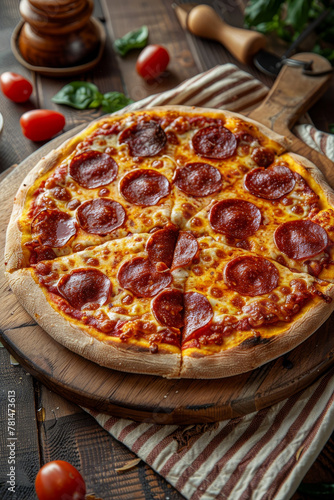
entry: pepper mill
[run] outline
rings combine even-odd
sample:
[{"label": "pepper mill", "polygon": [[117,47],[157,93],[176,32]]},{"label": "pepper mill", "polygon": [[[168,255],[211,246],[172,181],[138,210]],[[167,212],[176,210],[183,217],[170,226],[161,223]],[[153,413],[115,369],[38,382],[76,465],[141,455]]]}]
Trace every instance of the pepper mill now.
[{"label": "pepper mill", "polygon": [[20,32],[18,43],[22,57],[29,63],[38,66],[57,68],[63,68],[75,66],[87,63],[97,56],[100,43],[100,35],[98,29],[91,19],[91,15],[94,7],[93,0],[20,0],[20,12],[25,22]]},{"label": "pepper mill", "polygon": [[175,10],[184,29],[188,29],[194,35],[219,41],[223,44],[232,55],[243,64],[248,64],[252,58],[253,55],[266,46],[266,37],[262,34],[258,32],[235,27],[229,25],[221,19],[217,12],[210,6],[205,4],[201,4],[191,8],[188,13],[183,9],[183,5],[176,5]]}]

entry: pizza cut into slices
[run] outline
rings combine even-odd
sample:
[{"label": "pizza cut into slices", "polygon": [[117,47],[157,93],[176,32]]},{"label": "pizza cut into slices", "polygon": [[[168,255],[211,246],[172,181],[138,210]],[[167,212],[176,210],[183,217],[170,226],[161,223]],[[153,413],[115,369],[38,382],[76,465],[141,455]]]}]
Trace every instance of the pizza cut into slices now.
[{"label": "pizza cut into slices", "polygon": [[198,238],[200,251],[198,261],[190,266],[184,293],[185,312],[182,339],[182,367],[181,376],[196,378],[196,373],[199,365],[202,378],[210,377],[224,368],[227,375],[235,375],[242,365],[245,372],[259,366],[259,360],[276,358],[276,351],[284,344],[287,352],[299,344],[305,337],[305,330],[314,331],[323,313],[327,317],[331,311],[331,304],[334,291],[334,285],[321,281],[307,273],[296,273],[268,258],[240,249],[230,247],[209,237]]},{"label": "pizza cut into slices", "polygon": [[171,377],[179,375],[181,359],[181,330],[183,323],[182,305],[186,274],[183,268],[189,265],[198,253],[198,243],[190,233],[179,231],[176,226],[169,224],[164,228],[151,234],[144,233],[128,236],[119,240],[113,240],[68,256],[62,256],[52,260],[41,261],[31,267],[15,271],[11,280],[12,291],[24,302],[28,311],[46,331],[51,331],[54,338],[70,349],[98,363],[129,372],[152,373]]},{"label": "pizza cut into slices", "polygon": [[53,338],[73,351],[104,366],[126,372],[188,378],[222,378],[253,369],[291,350],[310,336],[333,311],[334,254],[334,196],[319,170],[307,160],[288,152],[284,139],[261,125],[230,112],[173,106],[126,113],[119,112],[97,120],[40,161],[23,182],[16,196],[7,235],[5,256],[7,277],[12,289],[24,307]]}]

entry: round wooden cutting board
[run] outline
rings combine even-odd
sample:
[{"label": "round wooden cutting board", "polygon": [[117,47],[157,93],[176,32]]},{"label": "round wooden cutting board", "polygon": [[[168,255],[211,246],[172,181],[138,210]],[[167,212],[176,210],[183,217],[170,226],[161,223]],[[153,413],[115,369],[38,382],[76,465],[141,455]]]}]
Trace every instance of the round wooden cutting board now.
[{"label": "round wooden cutting board", "polygon": [[[334,319],[333,315],[305,342],[289,353],[251,372],[229,378],[212,380],[172,380],[151,376],[128,374],[101,367],[71,352],[51,338],[25,311],[9,288],[2,271],[0,279],[1,293],[0,334],[3,343],[14,356],[29,372],[54,391],[81,405],[117,416],[142,421],[152,421],[159,424],[188,424],[218,421],[247,414],[278,402],[308,386],[331,366],[334,355]],[[316,153],[295,138],[288,129],[315,99],[315,93],[319,94],[324,90],[328,77],[313,78],[302,75],[300,70],[293,69],[294,86],[299,94],[297,99],[282,91],[282,86],[290,89],[289,78],[292,68],[286,68],[281,72],[279,80],[272,89],[269,97],[258,111],[252,112],[252,118],[267,123],[275,130],[288,135],[292,140],[291,150],[309,157],[323,170],[332,186],[334,185],[334,165],[322,155]],[[2,198],[0,217],[1,223],[1,244],[4,249],[6,228],[9,220],[15,194],[24,177],[41,157],[79,130],[75,129],[52,141],[37,151],[5,177],[0,186]],[[269,120],[270,109],[276,111],[275,117]],[[1,267],[4,272],[3,255],[1,257]],[[277,112],[283,106],[285,113]],[[285,110],[290,105],[290,111]]]}]

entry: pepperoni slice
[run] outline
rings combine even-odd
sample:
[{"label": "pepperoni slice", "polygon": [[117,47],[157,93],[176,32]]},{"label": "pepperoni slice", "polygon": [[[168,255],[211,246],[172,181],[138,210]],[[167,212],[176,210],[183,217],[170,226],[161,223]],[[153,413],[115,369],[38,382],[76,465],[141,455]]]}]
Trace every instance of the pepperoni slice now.
[{"label": "pepperoni slice", "polygon": [[63,247],[77,232],[77,225],[75,220],[69,215],[64,212],[56,210],[45,209],[38,213],[32,222],[31,227],[32,238],[38,239],[41,244],[52,247],[57,248]]},{"label": "pepperoni slice", "polygon": [[41,261],[46,260],[52,260],[56,258],[56,255],[54,251],[50,247],[42,245],[40,245],[33,248],[30,256],[29,263],[32,265],[36,264]]},{"label": "pepperoni slice", "polygon": [[207,196],[219,191],[221,189],[222,177],[218,169],[210,164],[197,162],[198,163],[189,163],[182,167],[177,168],[174,177],[174,184],[182,191],[191,196],[198,197]]},{"label": "pepperoni slice", "polygon": [[165,228],[154,232],[147,242],[146,248],[150,261],[155,264],[159,262],[164,262],[169,269],[172,264],[174,249],[177,241],[178,235],[178,231],[177,227],[172,224],[168,224]]},{"label": "pepperoni slice", "polygon": [[274,264],[262,257],[250,255],[252,256],[240,256],[235,258],[227,264],[224,270],[224,280],[228,287],[242,295],[253,296],[261,295],[269,293],[277,287],[279,279],[279,274],[277,269]]},{"label": "pepperoni slice", "polygon": [[245,131],[240,130],[239,132],[235,132],[234,134],[239,144],[242,143],[247,143],[249,144],[256,140],[254,136],[249,133]]},{"label": "pepperoni slice", "polygon": [[281,165],[276,165],[266,169],[262,168],[256,168],[247,173],[244,179],[244,185],[249,192],[255,196],[271,200],[277,199],[291,192],[294,188],[296,183],[296,179],[293,172],[288,167]]},{"label": "pepperoni slice", "polygon": [[176,244],[173,257],[172,266],[171,265],[172,270],[181,267],[186,266],[190,264],[197,253],[199,249],[198,243],[196,239],[191,232],[180,231]]},{"label": "pepperoni slice", "polygon": [[275,157],[275,153],[271,150],[267,148],[258,147],[260,148],[254,148],[254,149],[251,155],[252,158],[258,166],[263,167],[267,167],[274,161]]},{"label": "pepperoni slice", "polygon": [[211,323],[213,318],[213,312],[211,304],[205,296],[196,292],[189,292],[184,294],[184,320],[183,341],[188,340],[193,337],[195,333],[200,335],[200,330]]},{"label": "pepperoni slice", "polygon": [[102,235],[102,236],[111,232],[125,223],[126,213],[122,205],[117,202],[107,198],[97,198],[90,201],[85,202],[78,207],[77,212],[77,219],[82,229],[88,233]]},{"label": "pepperoni slice", "polygon": [[69,171],[72,178],[81,186],[88,189],[92,189],[107,185],[111,183],[116,178],[118,170],[118,165],[108,154],[99,152],[94,150],[86,151],[74,157],[70,164]]},{"label": "pepperoni slice", "polygon": [[138,123],[124,130],[119,137],[119,142],[128,144],[130,153],[131,156],[140,157],[151,157],[157,155],[164,147],[167,141],[166,134],[159,124],[151,120],[150,122]]},{"label": "pepperoni slice", "polygon": [[157,272],[155,265],[151,263],[149,259],[142,257],[135,257],[124,263],[119,270],[118,275],[118,281],[122,287],[131,291],[136,297],[152,297],[156,295],[165,288],[172,282],[172,277],[168,269],[161,272]]},{"label": "pepperoni slice", "polygon": [[279,250],[285,254],[291,259],[300,260],[306,259],[317,255],[323,251],[327,246],[329,242],[326,230],[319,225],[309,220],[297,220],[284,223],[279,226],[274,233],[274,241]]},{"label": "pepperoni slice", "polygon": [[243,239],[255,233],[260,227],[262,218],[260,210],[253,204],[244,200],[238,199],[226,199],[216,203],[210,210],[209,218],[211,226],[214,230],[232,238]]},{"label": "pepperoni slice", "polygon": [[176,328],[180,329],[184,325],[183,316],[183,293],[177,290],[164,290],[158,295],[154,298],[151,305],[153,313],[157,320],[163,325],[172,328]]},{"label": "pepperoni slice", "polygon": [[69,303],[74,308],[79,310],[88,309],[96,309],[107,303],[111,290],[111,283],[108,277],[100,271],[96,269],[77,269],[65,275],[61,278],[58,284],[58,291]]},{"label": "pepperoni slice", "polygon": [[231,157],[235,153],[237,146],[237,141],[233,133],[223,126],[209,126],[199,130],[193,137],[192,140],[193,148],[198,155],[208,158],[219,159],[223,159]]},{"label": "pepperoni slice", "polygon": [[129,173],[123,177],[120,183],[120,190],[124,198],[130,203],[142,206],[149,206],[156,205],[160,200],[168,195],[170,191],[170,185],[168,180],[165,176],[154,170],[137,169]]}]

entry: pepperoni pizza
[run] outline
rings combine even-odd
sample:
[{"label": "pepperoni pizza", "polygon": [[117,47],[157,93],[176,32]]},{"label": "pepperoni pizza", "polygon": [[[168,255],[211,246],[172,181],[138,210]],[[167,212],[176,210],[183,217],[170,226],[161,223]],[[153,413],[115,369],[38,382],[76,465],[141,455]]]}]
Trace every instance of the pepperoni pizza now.
[{"label": "pepperoni pizza", "polygon": [[111,115],[100,118],[40,161],[23,182],[16,196],[6,242],[6,274],[13,291],[27,310],[54,339],[75,352],[102,365],[122,371],[185,378],[215,378],[235,375],[255,368],[295,347],[313,333],[334,308],[334,196],[318,169],[307,160],[288,152],[284,139],[261,125],[234,113],[174,106]]}]

